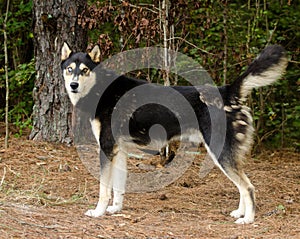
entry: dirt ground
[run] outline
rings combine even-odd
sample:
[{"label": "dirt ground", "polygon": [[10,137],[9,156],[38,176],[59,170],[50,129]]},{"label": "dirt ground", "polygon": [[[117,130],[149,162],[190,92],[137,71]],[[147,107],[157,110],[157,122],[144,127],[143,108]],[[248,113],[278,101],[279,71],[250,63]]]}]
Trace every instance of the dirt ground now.
[{"label": "dirt ground", "polygon": [[154,192],[144,193],[128,193],[125,197],[124,208],[121,213],[114,215],[108,215],[98,218],[90,218],[84,215],[86,210],[94,207],[98,198],[98,182],[86,169],[79,158],[75,148],[57,144],[30,141],[23,138],[10,138],[10,148],[4,150],[4,138],[0,136],[0,238],[226,238],[230,239],[271,238],[300,238],[300,154],[290,150],[266,151],[246,163],[246,171],[256,188],[257,211],[255,223],[248,225],[236,225],[228,213],[237,208],[239,195],[236,188],[216,167],[204,178],[199,178],[199,166],[197,162],[193,163],[183,176],[169,186]]}]

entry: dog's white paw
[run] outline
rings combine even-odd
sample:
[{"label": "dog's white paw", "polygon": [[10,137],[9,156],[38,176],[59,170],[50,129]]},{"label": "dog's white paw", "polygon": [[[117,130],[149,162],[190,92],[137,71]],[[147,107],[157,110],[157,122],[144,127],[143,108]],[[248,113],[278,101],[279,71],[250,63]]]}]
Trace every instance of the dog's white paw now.
[{"label": "dog's white paw", "polygon": [[244,217],[242,218],[240,218],[235,221],[236,224],[249,224],[254,222],[254,219],[248,219]]},{"label": "dog's white paw", "polygon": [[98,217],[103,215],[105,213],[103,212],[99,212],[99,210],[88,210],[85,214],[86,216],[93,217]]},{"label": "dog's white paw", "polygon": [[237,210],[232,211],[230,214],[231,217],[236,218],[240,218],[244,216],[244,212],[240,211],[242,210],[237,209]]},{"label": "dog's white paw", "polygon": [[121,211],[122,210],[122,206],[118,206],[114,205],[112,206],[108,206],[108,208],[106,210],[108,213],[113,214]]}]

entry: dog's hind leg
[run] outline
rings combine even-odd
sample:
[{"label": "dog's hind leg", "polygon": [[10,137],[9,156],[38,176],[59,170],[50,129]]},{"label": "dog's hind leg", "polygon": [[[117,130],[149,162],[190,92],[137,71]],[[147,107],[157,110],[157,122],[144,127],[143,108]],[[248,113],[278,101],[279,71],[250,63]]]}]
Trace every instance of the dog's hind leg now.
[{"label": "dog's hind leg", "polygon": [[240,224],[246,224],[251,223],[254,221],[255,213],[255,198],[254,187],[246,175],[242,170],[230,167],[229,169],[226,165],[224,169],[227,177],[236,185],[239,190],[240,195],[240,199],[239,206],[237,210],[232,211],[230,215],[235,218],[239,218],[235,221],[235,223]]},{"label": "dog's hind leg", "polygon": [[108,158],[107,158],[105,154],[101,149],[100,154],[100,185],[99,196],[99,200],[95,209],[93,210],[88,210],[85,214],[85,215],[93,217],[97,217],[101,216],[105,213],[110,199],[111,199],[112,183],[112,171],[113,165],[112,161]]},{"label": "dog's hind leg", "polygon": [[240,224],[245,224],[252,223],[254,222],[255,212],[255,199],[254,186],[253,186],[248,178],[243,171],[237,168],[225,166],[221,166],[225,172],[225,174],[237,187],[239,191],[240,195],[240,197],[239,206],[237,210],[232,211],[230,215],[235,218],[239,218],[235,221],[235,223]]},{"label": "dog's hind leg", "polygon": [[254,222],[255,212],[255,198],[254,187],[246,175],[241,168],[239,162],[235,161],[234,157],[228,153],[228,155],[221,154],[218,160],[216,158],[214,154],[210,151],[209,147],[205,147],[208,149],[209,156],[210,155],[215,163],[221,170],[237,187],[240,193],[240,197],[239,206],[237,210],[232,211],[230,215],[235,218],[239,218],[234,223],[241,224],[246,224]]},{"label": "dog's hind leg", "polygon": [[112,214],[121,211],[122,208],[125,191],[127,176],[127,155],[126,153],[122,151],[118,151],[114,158],[113,159],[113,169],[112,173],[113,183],[113,204],[107,208],[107,212],[112,213]]}]

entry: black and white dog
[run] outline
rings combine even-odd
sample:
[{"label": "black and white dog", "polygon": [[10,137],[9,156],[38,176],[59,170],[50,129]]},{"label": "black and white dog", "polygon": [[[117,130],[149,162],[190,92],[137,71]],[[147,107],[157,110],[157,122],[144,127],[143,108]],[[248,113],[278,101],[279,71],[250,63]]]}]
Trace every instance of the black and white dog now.
[{"label": "black and white dog", "polygon": [[[100,147],[100,186],[99,201],[95,209],[86,211],[86,215],[96,217],[103,215],[106,211],[112,213],[120,211],[122,207],[125,190],[127,174],[127,150],[133,146],[146,146],[153,140],[162,140],[159,133],[150,135],[151,126],[160,124],[165,130],[165,145],[172,140],[184,137],[192,141],[194,135],[203,140],[208,153],[214,162],[229,179],[238,187],[240,194],[239,208],[230,213],[232,217],[237,218],[236,223],[242,224],[253,223],[255,215],[255,198],[253,186],[241,167],[245,155],[250,151],[253,140],[253,130],[251,113],[249,108],[243,104],[252,89],[272,84],[281,77],[285,70],[288,62],[284,49],[279,45],[268,46],[261,53],[250,65],[246,71],[231,84],[220,87],[206,85],[200,86],[162,86],[116,74],[101,67],[99,46],[95,46],[90,53],[73,52],[65,42],[61,54],[61,66],[66,89],[72,104],[89,114],[93,132]],[[166,99],[170,102],[175,101],[179,97],[183,97],[192,109],[196,119],[196,124],[188,123],[183,127],[180,120],[186,116],[182,105],[178,105],[177,111],[176,104],[169,109],[157,102],[162,102]],[[146,93],[160,99],[153,103],[144,104],[134,109],[136,88],[141,88]],[[128,98],[127,104],[123,104],[117,115],[117,120],[113,122],[113,115],[118,107],[118,101],[123,97]],[[221,120],[222,116],[225,123],[214,124],[213,121]],[[112,206],[108,206],[113,191],[113,199]],[[124,127],[129,129],[122,131]]]}]

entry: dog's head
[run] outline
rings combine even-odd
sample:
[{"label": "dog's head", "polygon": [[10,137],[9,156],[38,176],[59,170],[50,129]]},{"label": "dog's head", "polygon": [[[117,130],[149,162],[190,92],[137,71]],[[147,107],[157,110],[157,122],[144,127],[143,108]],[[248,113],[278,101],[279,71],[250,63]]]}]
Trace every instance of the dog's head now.
[{"label": "dog's head", "polygon": [[61,52],[61,66],[63,73],[63,77],[65,82],[65,86],[68,94],[73,105],[76,105],[79,100],[87,95],[96,83],[96,75],[93,69],[99,64],[100,60],[100,51],[99,46],[96,45],[92,50],[88,53],[79,52],[75,53],[72,51],[67,43],[64,43]]}]

